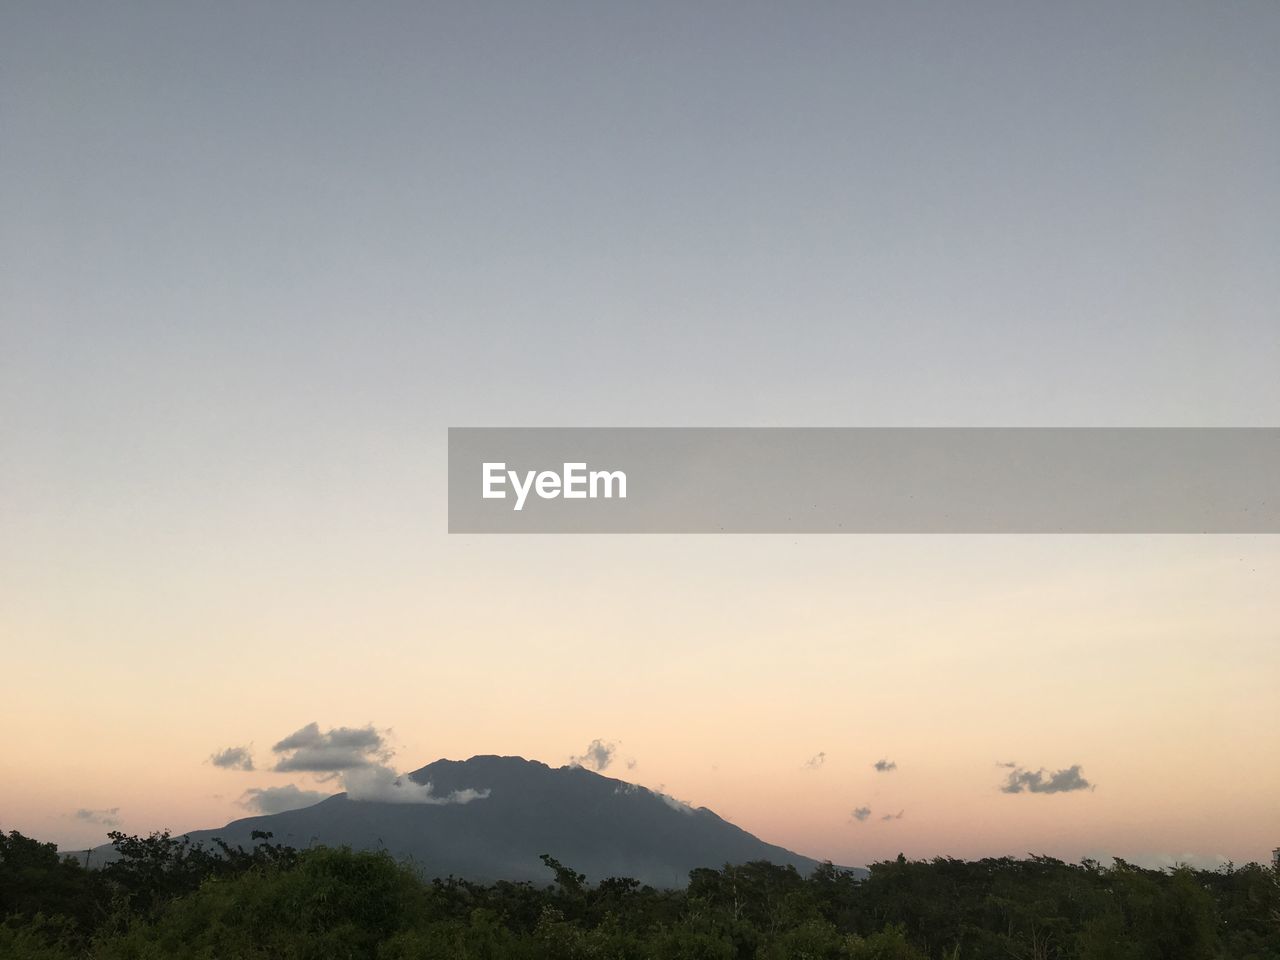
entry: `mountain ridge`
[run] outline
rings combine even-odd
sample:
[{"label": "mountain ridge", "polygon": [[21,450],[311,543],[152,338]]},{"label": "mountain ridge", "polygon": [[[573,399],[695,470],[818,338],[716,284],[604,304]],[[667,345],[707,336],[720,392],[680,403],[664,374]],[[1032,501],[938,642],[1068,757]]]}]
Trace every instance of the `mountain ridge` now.
[{"label": "mountain ridge", "polygon": [[[251,847],[253,831],[271,832],[273,842],[302,848],[318,844],[368,850],[383,849],[399,859],[409,859],[428,876],[453,876],[478,882],[550,880],[540,855],[548,854],[597,882],[612,876],[627,876],[656,887],[682,887],[692,869],[761,860],[792,866],[806,874],[821,862],[759,839],[706,807],[695,807],[648,788],[576,766],[553,767],[536,760],[489,754],[463,760],[439,759],[413,771],[402,778],[432,790],[406,792],[420,802],[354,800],[342,792],[303,808],[237,819],[218,829],[191,831],[181,835],[206,845],[216,837],[234,846]],[[95,850],[96,863],[111,858],[111,846]]]}]

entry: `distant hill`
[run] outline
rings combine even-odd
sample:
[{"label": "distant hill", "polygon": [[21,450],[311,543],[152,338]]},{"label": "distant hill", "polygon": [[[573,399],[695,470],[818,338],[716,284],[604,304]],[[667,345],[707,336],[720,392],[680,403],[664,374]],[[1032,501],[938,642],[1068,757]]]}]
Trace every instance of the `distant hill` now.
[{"label": "distant hill", "polygon": [[518,757],[478,756],[465,761],[439,760],[408,775],[414,782],[431,784],[435,797],[446,797],[459,791],[487,791],[487,795],[464,804],[419,804],[354,801],[343,793],[306,808],[234,821],[221,829],[196,831],[186,835],[196,842],[218,837],[233,845],[251,846],[251,831],[270,831],[275,842],[302,848],[315,844],[370,850],[383,848],[398,858],[411,858],[428,876],[455,876],[477,881],[514,880],[549,881],[550,875],[538,856],[547,853],[596,882],[611,876],[628,876],[658,887],[683,887],[693,868],[761,860],[792,866],[807,874],[819,862],[763,841],[704,808],[692,808],[650,790],[577,767],[554,768]]}]

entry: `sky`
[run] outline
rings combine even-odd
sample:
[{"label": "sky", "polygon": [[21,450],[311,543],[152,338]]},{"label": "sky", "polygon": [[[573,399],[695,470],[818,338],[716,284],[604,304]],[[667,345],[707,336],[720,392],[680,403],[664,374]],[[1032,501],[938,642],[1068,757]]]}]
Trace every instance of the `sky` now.
[{"label": "sky", "polygon": [[[848,865],[894,856],[1027,854],[1251,861],[1279,844],[1280,543],[1274,536],[490,537],[445,534],[447,426],[1274,426],[1280,419],[1280,59],[1280,7],[1259,3],[697,3],[8,3],[0,13],[0,709],[0,826],[72,846],[101,842],[111,823],[131,832],[216,826],[251,810],[256,790],[332,791],[342,784],[272,767],[294,731],[374,728],[383,763],[401,773],[442,757],[515,753],[559,766],[597,740],[616,747],[606,772],[711,808],[767,840]],[[256,769],[223,769],[211,756],[246,745]]]}]

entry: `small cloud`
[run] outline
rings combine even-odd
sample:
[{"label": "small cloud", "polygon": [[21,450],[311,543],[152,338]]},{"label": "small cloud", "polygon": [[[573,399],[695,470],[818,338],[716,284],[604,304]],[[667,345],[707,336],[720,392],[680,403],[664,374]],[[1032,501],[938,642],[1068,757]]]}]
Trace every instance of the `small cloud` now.
[{"label": "small cloud", "polygon": [[668,806],[677,811],[688,815],[694,815],[697,811],[690,803],[676,798],[670,795],[665,792],[665,785],[660,785],[657,790],[650,790],[649,792],[665,803]]},{"label": "small cloud", "polygon": [[904,810],[900,810],[897,814],[886,814],[880,817],[880,821],[890,821],[903,819]]},{"label": "small cloud", "polygon": [[490,789],[477,790],[469,788],[452,792],[446,795],[435,795],[431,782],[419,783],[406,776],[401,776],[385,765],[373,765],[345,771],[342,776],[348,799],[360,802],[436,805],[466,804],[476,800],[487,799],[490,795]]},{"label": "small cloud", "polygon": [[820,768],[825,764],[826,756],[825,751],[820,751],[804,763],[804,768],[816,770]]},{"label": "small cloud", "polygon": [[311,806],[331,796],[331,794],[316,791],[302,790],[293,784],[278,787],[252,788],[246,791],[239,801],[240,805],[255,812],[268,815]]},{"label": "small cloud", "polygon": [[896,762],[881,758],[874,765],[874,769],[878,772],[884,773],[887,772],[891,772],[897,769],[897,765]]},{"label": "small cloud", "polygon": [[1020,765],[1015,761],[1007,762],[1003,762],[997,761],[996,764],[997,767],[1012,769],[1016,768]]},{"label": "small cloud", "polygon": [[113,829],[120,826],[119,812],[120,807],[105,809],[93,809],[81,808],[75,811],[74,818],[84,822],[101,825]]},{"label": "small cloud", "polygon": [[338,773],[387,761],[393,752],[387,747],[383,736],[371,725],[361,728],[334,728],[322,733],[317,723],[312,722],[275,744],[271,749],[280,757],[273,769],[279,772],[299,772]]},{"label": "small cloud", "polygon": [[214,766],[219,768],[246,771],[251,771],[255,769],[249,746],[233,746],[216,752],[210,755],[209,762]]},{"label": "small cloud", "polygon": [[1094,785],[1084,778],[1079,764],[1046,775],[1044,767],[1033,772],[1017,766],[1012,767],[1004,785],[1000,789],[1003,793],[1014,794],[1025,792],[1049,794],[1094,789]]},{"label": "small cloud", "polygon": [[583,755],[570,757],[569,765],[601,772],[608,768],[613,761],[617,748],[615,743],[596,739],[588,745]]},{"label": "small cloud", "polygon": [[858,822],[865,822],[871,815],[872,810],[864,805],[853,810],[851,815],[853,819]]},{"label": "small cloud", "polygon": [[628,758],[626,761],[626,766],[627,770],[634,770],[637,765],[637,760],[634,758]]}]

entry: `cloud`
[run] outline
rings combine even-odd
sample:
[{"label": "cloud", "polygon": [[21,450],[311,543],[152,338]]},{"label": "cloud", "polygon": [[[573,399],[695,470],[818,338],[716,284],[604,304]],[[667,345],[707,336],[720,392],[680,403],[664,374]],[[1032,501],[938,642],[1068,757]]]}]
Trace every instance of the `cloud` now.
[{"label": "cloud", "polygon": [[[279,758],[273,769],[278,772],[311,772],[320,781],[339,780],[350,801],[434,805],[463,804],[489,797],[490,790],[465,789],[437,796],[430,783],[418,783],[396,772],[388,763],[393,754],[384,735],[371,724],[360,728],[337,727],[323,733],[314,721],[279,741],[271,749]],[[281,809],[291,809],[308,804],[329,795],[288,787],[248,792],[249,802],[258,804],[266,812],[264,805],[284,801],[292,805]]]},{"label": "cloud", "polygon": [[670,795],[665,792],[665,785],[660,785],[657,790],[650,790],[649,792],[665,803],[668,806],[677,811],[688,815],[692,815],[697,812],[695,808],[689,802],[681,800]]},{"label": "cloud", "polygon": [[826,755],[824,751],[820,751],[805,762],[804,767],[808,769],[819,769],[825,764]]},{"label": "cloud", "polygon": [[279,772],[299,772],[338,773],[385,762],[392,754],[382,735],[371,725],[361,728],[335,727],[322,734],[317,723],[312,722],[275,744],[271,749],[280,757],[273,769]]},{"label": "cloud", "polygon": [[120,807],[105,809],[95,809],[79,808],[74,814],[74,818],[89,823],[97,824],[111,828],[119,827],[121,823],[119,816]]},{"label": "cloud", "polygon": [[490,789],[477,790],[469,788],[441,796],[435,794],[431,783],[419,783],[397,773],[389,767],[381,764],[360,767],[342,772],[342,779],[349,800],[367,802],[436,805],[467,804],[475,800],[489,798]]},{"label": "cloud", "polygon": [[871,815],[871,808],[863,806],[853,810],[851,815],[853,819],[858,822],[865,822]]},{"label": "cloud", "polygon": [[252,788],[246,791],[239,800],[240,805],[261,814],[273,814],[310,806],[327,798],[332,795],[317,791],[302,790],[293,784],[278,787]]},{"label": "cloud", "polygon": [[570,757],[569,766],[581,767],[599,772],[608,768],[613,761],[617,748],[615,743],[596,739],[588,745],[583,755]]},{"label": "cloud", "polygon": [[249,746],[235,746],[226,748],[210,755],[209,762],[214,766],[219,768],[246,771],[251,771],[255,769]]},{"label": "cloud", "polygon": [[1020,765],[1015,761],[1007,762],[1003,762],[997,761],[996,766],[1009,769],[1015,769]]},{"label": "cloud", "polygon": [[1084,778],[1081,772],[1081,766],[1078,764],[1049,774],[1046,780],[1046,769],[1030,771],[1014,765],[1001,789],[1003,793],[1014,794],[1025,792],[1050,794],[1094,789],[1094,785]]},{"label": "cloud", "polygon": [[900,810],[897,814],[885,814],[880,817],[880,821],[890,821],[903,819],[904,810]]},{"label": "cloud", "polygon": [[878,773],[891,772],[897,769],[897,763],[883,758],[874,763],[874,768]]},{"label": "cloud", "polygon": [[679,799],[665,793],[665,785],[661,785],[656,789],[652,789],[628,782],[618,782],[614,789],[614,795],[621,796],[629,796],[640,794],[651,796],[660,800],[668,806],[682,813],[690,815],[696,814],[699,810],[690,803]]}]

